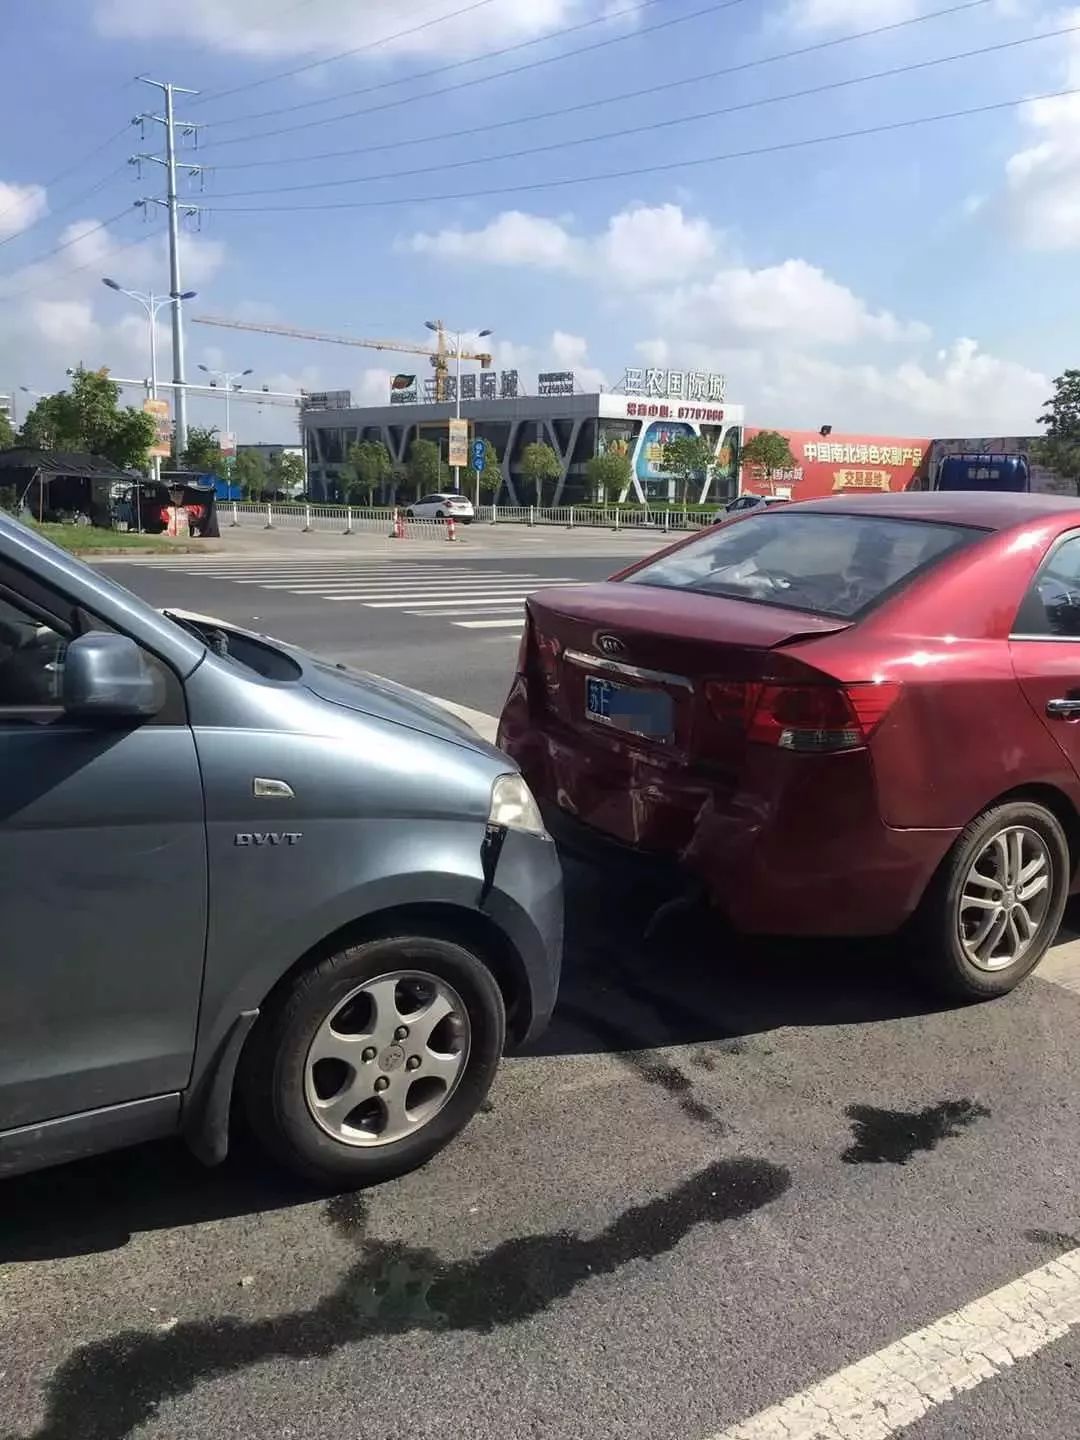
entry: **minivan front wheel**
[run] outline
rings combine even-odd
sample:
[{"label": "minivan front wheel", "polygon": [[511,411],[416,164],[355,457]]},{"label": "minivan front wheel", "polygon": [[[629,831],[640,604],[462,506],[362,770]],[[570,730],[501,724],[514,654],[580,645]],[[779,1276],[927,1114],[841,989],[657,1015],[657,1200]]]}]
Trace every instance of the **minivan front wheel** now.
[{"label": "minivan front wheel", "polygon": [[404,934],[349,947],[302,973],[272,1003],[256,1028],[241,1076],[243,1106],[252,1129],[268,1151],[288,1167],[321,1184],[367,1184],[400,1175],[426,1162],[467,1124],[482,1103],[494,1078],[505,1039],[505,1013],[501,994],[489,969],[478,956],[458,943],[431,936]]},{"label": "minivan front wheel", "polygon": [[1069,889],[1070,861],[1068,842],[1054,813],[1035,802],[1023,800],[992,806],[965,829],[926,895],[913,930],[914,957],[923,975],[939,990],[957,998],[990,998],[1007,993],[1037,966],[1058,932]]}]

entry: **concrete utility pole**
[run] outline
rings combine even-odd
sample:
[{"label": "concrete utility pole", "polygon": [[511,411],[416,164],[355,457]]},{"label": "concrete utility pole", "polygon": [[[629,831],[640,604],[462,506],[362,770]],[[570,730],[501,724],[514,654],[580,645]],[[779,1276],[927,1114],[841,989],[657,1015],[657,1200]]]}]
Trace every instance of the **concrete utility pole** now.
[{"label": "concrete utility pole", "polygon": [[195,95],[197,91],[140,76],[141,81],[161,90],[164,98],[164,115],[145,113],[136,117],[136,123],[152,122],[163,126],[165,134],[165,157],[140,153],[132,157],[132,163],[146,162],[161,165],[166,173],[166,199],[144,197],[140,204],[156,204],[168,210],[168,219],[172,329],[173,378],[175,400],[174,441],[177,463],[186,448],[188,431],[186,382],[184,372],[183,311],[184,294],[181,283],[179,222],[181,212],[187,216],[199,214],[200,207],[180,199],[177,192],[177,173],[182,172],[190,176],[203,173],[201,165],[176,161],[176,133],[178,126],[183,134],[195,134],[200,126],[191,122],[177,122],[174,111],[174,94]]}]

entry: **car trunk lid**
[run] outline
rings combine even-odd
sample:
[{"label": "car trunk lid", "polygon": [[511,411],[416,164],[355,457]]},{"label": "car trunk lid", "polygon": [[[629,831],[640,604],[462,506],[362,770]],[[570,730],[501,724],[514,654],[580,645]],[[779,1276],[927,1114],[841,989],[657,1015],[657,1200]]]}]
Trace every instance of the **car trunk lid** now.
[{"label": "car trunk lid", "polygon": [[712,682],[757,680],[788,673],[779,648],[846,629],[850,622],[726,598],[619,581],[536,593],[528,600],[529,644],[535,657],[540,703],[549,714],[576,732],[685,763],[723,764],[736,761],[735,746],[725,756],[712,722],[706,687]]},{"label": "car trunk lid", "polygon": [[[725,709],[731,695],[762,681],[805,683],[827,679],[791,653],[802,642],[847,629],[850,622],[736,600],[622,582],[549,590],[530,596],[523,654],[522,699],[529,713],[504,724],[504,740],[542,799],[620,841],[651,851],[678,855],[691,841],[704,810],[735,790],[749,760],[747,726]],[[637,724],[634,706],[645,700],[644,718],[660,724]]]}]

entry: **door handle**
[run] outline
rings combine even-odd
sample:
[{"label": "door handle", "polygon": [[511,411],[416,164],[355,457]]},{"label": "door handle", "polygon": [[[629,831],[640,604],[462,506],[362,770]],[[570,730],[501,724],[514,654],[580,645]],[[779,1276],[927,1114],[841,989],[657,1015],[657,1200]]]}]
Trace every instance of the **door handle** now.
[{"label": "door handle", "polygon": [[1080,716],[1080,698],[1060,698],[1047,701],[1046,712],[1049,716],[1059,718],[1070,718]]}]

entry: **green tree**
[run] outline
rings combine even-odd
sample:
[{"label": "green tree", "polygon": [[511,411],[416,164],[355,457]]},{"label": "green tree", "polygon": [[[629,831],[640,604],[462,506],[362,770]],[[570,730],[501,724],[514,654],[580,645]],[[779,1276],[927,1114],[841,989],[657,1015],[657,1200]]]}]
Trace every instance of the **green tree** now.
[{"label": "green tree", "polygon": [[703,437],[694,434],[679,437],[663,445],[658,467],[662,473],[673,475],[676,482],[676,501],[683,506],[687,506],[691,485],[704,485],[715,462],[713,446]]},{"label": "green tree", "polygon": [[181,457],[181,463],[184,468],[202,473],[223,474],[225,462],[217,437],[219,433],[217,427],[207,427],[191,426],[188,430],[187,445]]},{"label": "green tree", "polygon": [[631,476],[631,456],[611,451],[590,458],[586,465],[586,478],[590,494],[601,504],[610,499],[618,499],[629,483]]},{"label": "green tree", "polygon": [[147,452],[156,435],[152,418],[133,407],[119,408],[119,386],[109,379],[107,370],[89,371],[81,366],[73,372],[70,389],[40,398],[28,414],[22,428],[23,443],[32,448],[87,452],[108,459],[122,468],[143,468],[147,462]]},{"label": "green tree", "polygon": [[536,506],[542,508],[544,504],[544,485],[547,480],[554,484],[561,478],[562,466],[556,453],[550,445],[542,442],[534,442],[525,446],[521,458],[520,470],[522,474],[533,486]]},{"label": "green tree", "polygon": [[1045,412],[1037,422],[1045,428],[1045,434],[1034,449],[1033,458],[1073,484],[1080,494],[1080,370],[1068,369],[1054,380],[1054,396],[1045,402]]},{"label": "green tree", "polygon": [[282,492],[290,498],[303,494],[306,484],[306,468],[300,455],[290,452],[283,452],[273,458],[270,467],[270,486],[276,492]]},{"label": "green tree", "polygon": [[381,441],[363,440],[351,445],[348,452],[348,464],[353,478],[346,482],[348,498],[355,502],[362,499],[369,505],[374,504],[374,493],[382,487],[391,474],[393,467],[389,451]]},{"label": "green tree", "polygon": [[773,488],[775,474],[796,469],[796,463],[787,438],[777,431],[763,430],[743,444],[741,465],[749,465],[759,470],[771,492]]},{"label": "green tree", "polygon": [[415,439],[409,449],[407,468],[407,472],[410,483],[415,487],[415,499],[419,499],[423,494],[438,490],[441,476],[441,452],[437,443],[423,439]]},{"label": "green tree", "polygon": [[233,463],[231,479],[241,487],[241,493],[245,500],[259,500],[268,486],[269,474],[265,460],[259,451],[240,449]]},{"label": "green tree", "polygon": [[15,434],[10,420],[6,412],[0,412],[0,450],[11,448],[15,445]]}]

